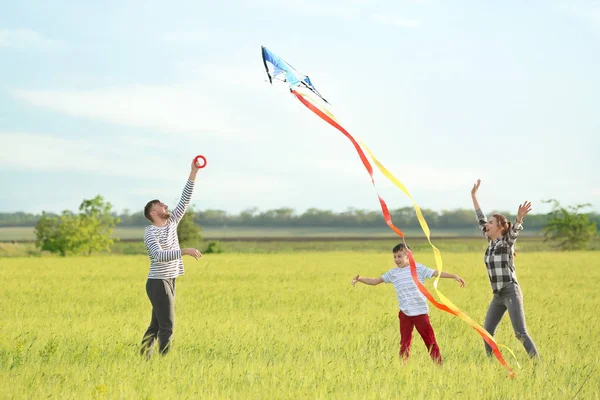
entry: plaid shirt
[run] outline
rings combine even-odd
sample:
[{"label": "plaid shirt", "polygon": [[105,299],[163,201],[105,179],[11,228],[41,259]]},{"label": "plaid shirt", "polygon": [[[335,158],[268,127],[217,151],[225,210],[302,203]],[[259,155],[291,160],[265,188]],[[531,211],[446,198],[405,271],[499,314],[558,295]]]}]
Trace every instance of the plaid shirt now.
[{"label": "plaid shirt", "polygon": [[[513,255],[514,251],[514,244],[520,232],[523,228],[522,224],[515,222],[511,227],[507,234],[493,241],[488,238],[489,245],[485,253],[484,259],[490,280],[490,283],[494,293],[496,293],[505,286],[512,282],[518,283],[516,273]],[[486,238],[486,227],[487,219],[481,209],[477,209],[476,214],[480,228]]]}]

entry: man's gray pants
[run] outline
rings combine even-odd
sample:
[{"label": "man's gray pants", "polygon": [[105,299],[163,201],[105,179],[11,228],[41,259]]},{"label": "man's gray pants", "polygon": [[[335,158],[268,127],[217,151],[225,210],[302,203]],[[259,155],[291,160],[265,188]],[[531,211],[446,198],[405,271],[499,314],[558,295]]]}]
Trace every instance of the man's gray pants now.
[{"label": "man's gray pants", "polygon": [[158,340],[160,354],[167,354],[171,346],[171,337],[173,333],[174,323],[175,282],[175,278],[169,279],[148,279],[146,285],[146,291],[152,305],[152,313],[151,322],[142,340],[142,345],[141,354],[150,357],[156,340]]}]

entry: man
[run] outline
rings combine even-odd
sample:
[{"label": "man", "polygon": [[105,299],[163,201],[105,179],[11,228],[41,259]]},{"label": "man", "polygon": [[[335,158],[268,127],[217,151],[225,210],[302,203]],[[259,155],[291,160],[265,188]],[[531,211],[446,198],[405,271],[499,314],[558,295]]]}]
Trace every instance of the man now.
[{"label": "man", "polygon": [[158,200],[153,200],[147,203],[144,209],[144,215],[153,224],[146,227],[145,231],[144,240],[150,260],[150,267],[146,287],[146,291],[152,305],[152,316],[150,325],[143,336],[141,354],[150,358],[156,340],[158,340],[160,354],[165,354],[169,351],[173,332],[174,320],[175,281],[177,277],[184,274],[184,268],[182,260],[182,255],[189,255],[198,260],[202,255],[197,249],[191,248],[180,249],[177,231],[177,227],[189,205],[194,187],[196,175],[199,169],[193,161],[190,173],[179,203],[173,211],[169,211],[168,206]]}]

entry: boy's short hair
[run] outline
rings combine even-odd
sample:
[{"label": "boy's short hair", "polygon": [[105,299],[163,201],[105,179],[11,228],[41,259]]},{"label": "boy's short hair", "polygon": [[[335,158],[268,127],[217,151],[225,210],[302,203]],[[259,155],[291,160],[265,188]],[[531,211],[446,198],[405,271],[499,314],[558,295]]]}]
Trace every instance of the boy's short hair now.
[{"label": "boy's short hair", "polygon": [[409,249],[410,251],[410,247],[404,244],[404,243],[400,243],[395,246],[394,247],[392,250],[393,253],[399,252],[405,250],[405,249]]}]

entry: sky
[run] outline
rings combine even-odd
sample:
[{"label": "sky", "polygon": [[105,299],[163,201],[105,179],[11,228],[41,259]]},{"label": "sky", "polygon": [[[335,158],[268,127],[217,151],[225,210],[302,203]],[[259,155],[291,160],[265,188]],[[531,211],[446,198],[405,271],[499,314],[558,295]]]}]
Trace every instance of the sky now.
[{"label": "sky", "polygon": [[283,82],[268,83],[259,48],[263,45],[310,77],[342,125],[363,142],[406,187],[420,206],[438,211],[471,207],[470,189],[478,177],[482,180],[479,199],[485,209],[515,211],[525,199],[533,202],[533,213],[550,211],[543,200],[558,199],[563,206],[590,203],[593,211],[600,211],[600,138],[600,1],[582,0],[478,2],[471,1],[389,0],[121,1],[81,2],[21,0],[3,5],[0,25],[0,212],[30,212],[76,210],[82,200],[100,194],[118,211],[140,212],[147,201],[157,198],[173,205],[180,197],[193,157],[203,153],[209,164],[199,173],[192,202],[196,209],[221,209],[233,214],[252,207],[262,210],[289,207],[300,213],[312,207],[340,212],[349,209],[378,210],[378,192],[393,210],[413,203],[381,175],[375,175],[376,189],[347,138],[306,109],[289,92]]}]

